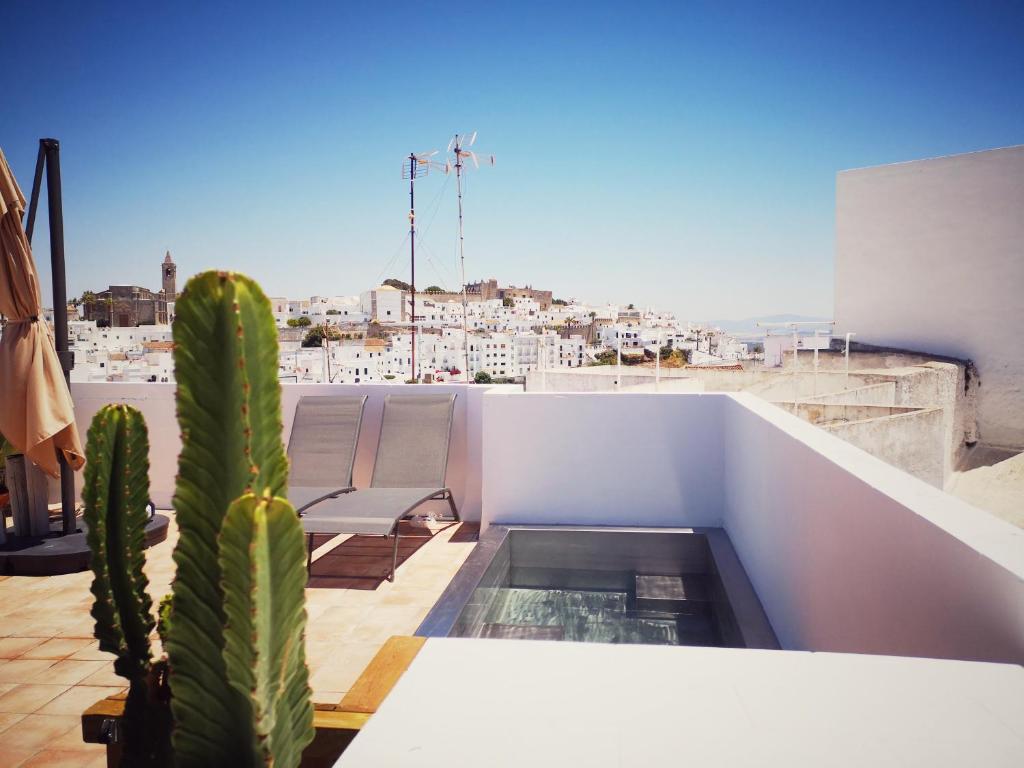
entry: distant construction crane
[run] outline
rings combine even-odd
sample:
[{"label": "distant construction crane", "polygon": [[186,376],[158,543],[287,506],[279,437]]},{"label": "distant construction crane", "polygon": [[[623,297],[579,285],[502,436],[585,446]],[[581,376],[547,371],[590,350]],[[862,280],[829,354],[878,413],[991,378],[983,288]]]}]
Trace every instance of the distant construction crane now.
[{"label": "distant construction crane", "polygon": [[[468,382],[470,373],[469,366],[468,304],[464,251],[462,190],[462,173],[465,166],[464,158],[471,160],[475,168],[480,169],[480,160],[477,154],[469,149],[475,142],[477,135],[475,131],[469,135],[456,133],[449,143],[447,150],[449,159],[445,166],[446,174],[454,167],[457,183],[458,215],[458,245],[461,275],[463,300],[463,319],[465,354],[465,375]],[[495,162],[494,154],[485,157],[484,162],[493,166]]]}]

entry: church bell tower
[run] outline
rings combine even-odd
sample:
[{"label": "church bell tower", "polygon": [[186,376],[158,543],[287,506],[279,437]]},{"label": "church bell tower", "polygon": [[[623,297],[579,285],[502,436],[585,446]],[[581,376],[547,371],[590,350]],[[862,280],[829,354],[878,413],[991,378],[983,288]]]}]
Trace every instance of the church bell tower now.
[{"label": "church bell tower", "polygon": [[176,298],[176,266],[172,259],[170,252],[167,250],[162,266],[162,289],[167,301],[174,301]]}]

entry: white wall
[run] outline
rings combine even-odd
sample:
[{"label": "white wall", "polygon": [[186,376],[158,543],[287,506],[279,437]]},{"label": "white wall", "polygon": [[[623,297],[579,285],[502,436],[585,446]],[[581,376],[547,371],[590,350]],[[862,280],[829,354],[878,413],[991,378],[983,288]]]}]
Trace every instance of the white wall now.
[{"label": "white wall", "polygon": [[803,421],[748,394],[738,394],[724,408],[726,471],[739,480],[726,484],[724,524],[784,648],[855,652],[1024,663],[1024,531],[970,506]]},{"label": "white wall", "polygon": [[483,399],[483,523],[644,525],[681,527],[718,524],[726,528],[784,648],[1024,662],[1024,531],[970,506],[750,394],[571,394],[488,392]]},{"label": "white wall", "polygon": [[1020,343],[1024,314],[1024,145],[1010,148],[841,172],[837,177],[835,303],[836,333],[857,332],[856,341],[974,360],[980,377],[978,420],[982,442],[1024,449],[1024,346]]},{"label": "white wall", "polygon": [[491,392],[484,396],[483,525],[506,522],[524,523],[671,526],[719,525],[722,511],[720,396],[644,394],[572,394]]},{"label": "white wall", "polygon": [[[481,401],[487,387],[472,385],[375,385],[301,384],[283,383],[282,388],[283,433],[287,445],[296,404],[301,396],[356,394],[368,396],[354,468],[354,483],[358,488],[369,485],[380,425],[384,396],[390,393],[417,394],[457,393],[447,476],[461,514],[465,520],[479,520],[481,499]],[[93,416],[102,405],[112,402],[124,402],[140,410],[146,419],[150,436],[150,471],[151,495],[158,508],[170,508],[174,489],[180,440],[175,413],[174,384],[75,383],[71,388],[79,429],[84,437]],[[447,511],[447,504],[441,504],[436,511]]]}]

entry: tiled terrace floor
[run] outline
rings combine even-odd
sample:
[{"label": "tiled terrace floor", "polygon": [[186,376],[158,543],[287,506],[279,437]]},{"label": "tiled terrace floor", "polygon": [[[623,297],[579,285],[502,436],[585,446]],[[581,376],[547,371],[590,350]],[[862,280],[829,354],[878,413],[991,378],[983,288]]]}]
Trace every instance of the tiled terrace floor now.
[{"label": "tiled terrace floor", "polygon": [[[0,768],[43,766],[105,766],[104,747],[81,742],[80,713],[95,701],[123,689],[122,679],[113,674],[111,655],[99,652],[92,636],[90,572],[50,577],[0,577]],[[430,539],[423,530],[409,530],[407,559],[400,563],[396,582],[379,581],[377,576],[390,556],[390,548],[382,548],[383,540],[339,538],[318,546],[307,596],[308,615],[307,654],[315,703],[337,703],[386,639],[394,634],[412,634],[473,548],[475,536],[463,526],[438,527]],[[171,554],[178,534],[172,520],[167,540],[147,551],[147,570],[154,603],[169,590],[174,568]]]}]

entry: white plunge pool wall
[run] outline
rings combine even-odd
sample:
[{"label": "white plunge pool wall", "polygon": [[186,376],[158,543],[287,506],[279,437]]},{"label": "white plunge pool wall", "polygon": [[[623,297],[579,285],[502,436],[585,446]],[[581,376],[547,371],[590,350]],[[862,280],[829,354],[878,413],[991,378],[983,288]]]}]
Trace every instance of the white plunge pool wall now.
[{"label": "white plunge pool wall", "polygon": [[[481,478],[482,396],[489,387],[463,384],[439,385],[369,384],[354,385],[282,383],[283,440],[287,446],[296,405],[301,396],[346,395],[367,395],[367,401],[363,417],[354,470],[354,482],[357,487],[369,486],[380,428],[384,397],[389,394],[422,395],[453,392],[457,393],[447,473],[447,479],[464,520],[480,520]],[[147,383],[74,383],[71,387],[77,424],[84,440],[89,425],[96,411],[104,404],[121,401],[142,411],[149,430],[151,498],[159,508],[170,508],[174,490],[178,454],[181,446],[175,411],[175,384]],[[436,511],[447,513],[447,504],[442,502]],[[491,387],[495,389],[521,389],[517,387]]]},{"label": "white plunge pool wall", "polygon": [[495,523],[586,525],[689,526],[720,526],[723,512],[722,482],[723,449],[722,410],[727,404],[721,395],[690,394],[668,395],[641,393],[501,393],[484,396],[483,526]]},{"label": "white plunge pool wall", "polygon": [[758,398],[745,394],[569,394],[490,392],[483,397],[483,523],[692,527],[724,526],[784,648],[1024,663],[1024,531],[966,504]]}]

